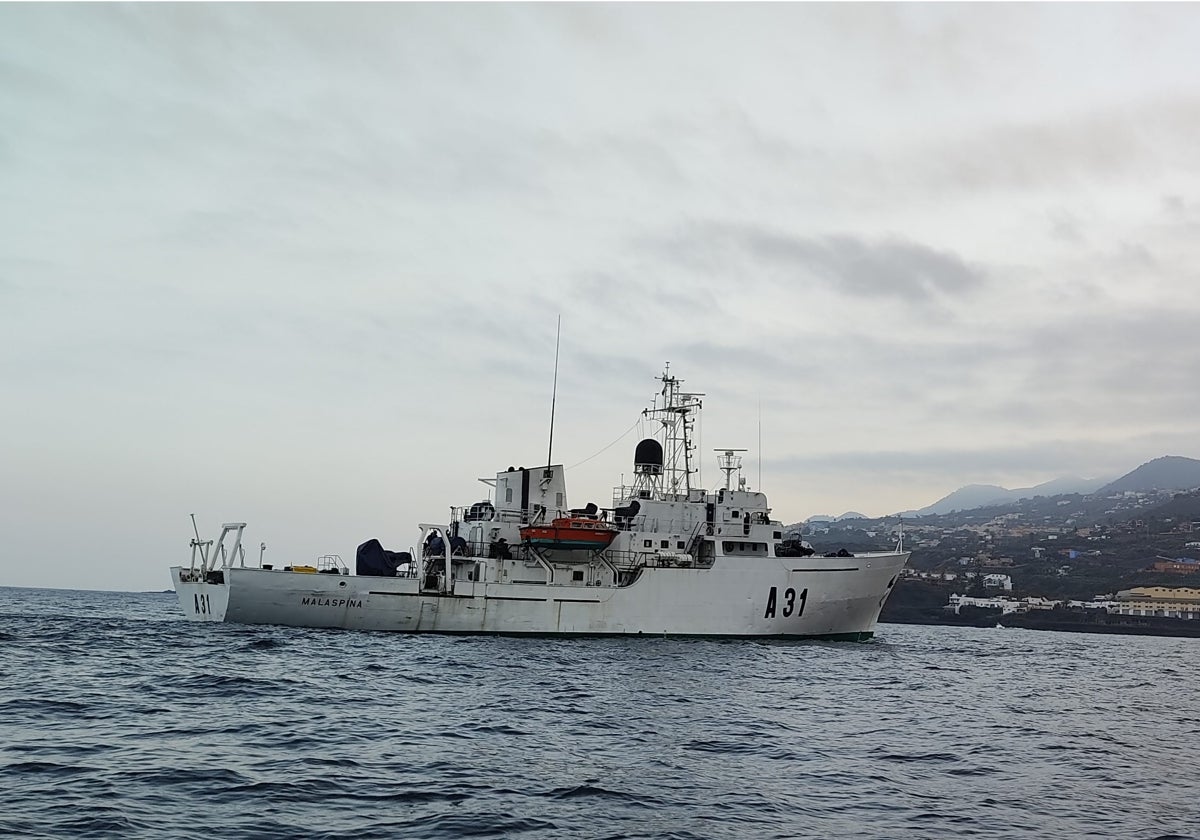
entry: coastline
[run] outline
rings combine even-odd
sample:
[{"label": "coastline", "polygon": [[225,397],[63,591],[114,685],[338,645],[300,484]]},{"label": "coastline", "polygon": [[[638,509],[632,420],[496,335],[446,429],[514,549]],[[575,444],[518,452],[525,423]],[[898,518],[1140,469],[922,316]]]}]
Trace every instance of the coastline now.
[{"label": "coastline", "polygon": [[1117,615],[1105,611],[1061,607],[1053,609],[1004,614],[1001,609],[962,606],[957,614],[946,608],[950,589],[928,585],[919,585],[909,582],[898,585],[884,607],[879,619],[880,623],[941,626],[1015,628],[1084,633],[1200,638],[1200,620],[1147,616]]}]

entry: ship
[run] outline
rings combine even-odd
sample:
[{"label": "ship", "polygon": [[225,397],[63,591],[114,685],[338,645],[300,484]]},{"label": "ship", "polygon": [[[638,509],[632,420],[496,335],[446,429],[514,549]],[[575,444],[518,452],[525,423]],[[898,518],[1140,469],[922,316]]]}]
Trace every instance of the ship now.
[{"label": "ship", "polygon": [[190,565],[170,569],[183,615],[194,621],[352,630],[450,634],[868,639],[908,557],[901,536],[889,550],[819,554],[774,517],[765,493],[747,486],[740,449],[714,449],[724,481],[712,491],[700,487],[695,429],[705,395],[686,391],[667,365],[652,405],[641,412],[650,434],[635,445],[631,480],[614,488],[606,506],[591,502],[579,508],[568,507],[565,467],[554,463],[530,468],[509,466],[484,481],[489,498],[451,509],[447,522],[418,524],[419,536],[407,550],[390,551],[374,538],[357,547],[353,574],[339,555],[323,555],[314,562],[280,566],[246,563],[243,522],[225,522],[217,539],[202,540],[196,528]]}]

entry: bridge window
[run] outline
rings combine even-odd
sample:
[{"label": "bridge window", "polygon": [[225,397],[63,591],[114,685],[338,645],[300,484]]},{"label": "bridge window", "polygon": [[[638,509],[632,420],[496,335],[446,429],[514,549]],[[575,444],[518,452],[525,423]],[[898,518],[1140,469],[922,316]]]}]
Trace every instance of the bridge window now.
[{"label": "bridge window", "polygon": [[744,553],[765,555],[768,554],[768,546],[764,543],[749,543],[745,542],[723,541],[722,547],[725,554]]}]

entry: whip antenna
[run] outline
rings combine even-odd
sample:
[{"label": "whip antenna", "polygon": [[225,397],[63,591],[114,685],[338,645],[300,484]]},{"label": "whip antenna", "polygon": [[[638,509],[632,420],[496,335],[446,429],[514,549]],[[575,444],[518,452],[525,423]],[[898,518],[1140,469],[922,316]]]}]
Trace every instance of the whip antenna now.
[{"label": "whip antenna", "polygon": [[546,474],[549,475],[552,463],[552,455],[553,433],[556,399],[557,376],[561,330],[561,314],[557,318],[556,339],[556,345],[552,393],[552,400],[547,461]]}]

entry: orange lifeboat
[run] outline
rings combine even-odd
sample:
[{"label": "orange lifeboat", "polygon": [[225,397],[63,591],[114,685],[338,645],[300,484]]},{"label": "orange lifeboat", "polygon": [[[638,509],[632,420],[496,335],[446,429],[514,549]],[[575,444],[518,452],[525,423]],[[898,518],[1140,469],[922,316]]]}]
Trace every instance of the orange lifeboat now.
[{"label": "orange lifeboat", "polygon": [[618,532],[607,523],[599,521],[593,518],[572,516],[555,518],[549,525],[531,525],[520,528],[521,539],[526,543],[539,548],[570,550],[602,550],[612,542]]}]

